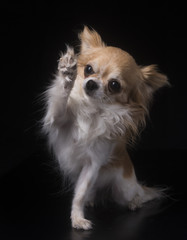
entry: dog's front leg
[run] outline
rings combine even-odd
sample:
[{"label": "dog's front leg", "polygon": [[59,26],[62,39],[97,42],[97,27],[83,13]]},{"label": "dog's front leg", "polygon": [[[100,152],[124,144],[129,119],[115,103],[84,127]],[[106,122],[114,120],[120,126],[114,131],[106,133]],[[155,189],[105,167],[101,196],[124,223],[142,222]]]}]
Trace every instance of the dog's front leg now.
[{"label": "dog's front leg", "polygon": [[67,102],[71,91],[75,80],[77,75],[77,65],[76,67],[77,61],[76,56],[73,49],[69,47],[67,47],[67,51],[66,53],[61,55],[58,66],[58,72],[56,77],[51,87],[48,89],[47,94],[47,111],[46,115],[44,119],[44,128],[48,129],[50,127],[55,124],[59,124],[62,125],[67,121],[69,117],[68,115]]},{"label": "dog's front leg", "polygon": [[72,225],[74,228],[88,230],[92,228],[92,222],[84,218],[84,206],[87,198],[93,186],[98,175],[99,167],[95,164],[91,163],[93,164],[85,165],[83,168],[78,179],[78,181],[75,188],[75,194],[73,199],[71,215]]}]

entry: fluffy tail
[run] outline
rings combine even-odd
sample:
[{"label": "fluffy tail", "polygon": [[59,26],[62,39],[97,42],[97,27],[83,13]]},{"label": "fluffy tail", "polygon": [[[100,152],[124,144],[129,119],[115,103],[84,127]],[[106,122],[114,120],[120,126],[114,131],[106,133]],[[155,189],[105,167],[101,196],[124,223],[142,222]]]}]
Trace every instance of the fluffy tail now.
[{"label": "fluffy tail", "polygon": [[157,199],[162,199],[166,197],[168,195],[166,194],[167,188],[152,188],[145,186],[143,186],[139,185],[139,192],[129,204],[129,208],[132,210],[134,210],[143,206],[141,205],[144,204],[146,202]]}]

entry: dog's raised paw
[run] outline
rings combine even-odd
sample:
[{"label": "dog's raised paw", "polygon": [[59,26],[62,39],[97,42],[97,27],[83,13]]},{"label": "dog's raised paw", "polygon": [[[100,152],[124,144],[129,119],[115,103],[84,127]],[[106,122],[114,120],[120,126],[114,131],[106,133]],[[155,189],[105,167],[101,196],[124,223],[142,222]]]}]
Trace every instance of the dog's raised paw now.
[{"label": "dog's raised paw", "polygon": [[59,60],[58,68],[59,72],[60,72],[67,82],[71,82],[75,80],[77,73],[77,58],[74,52],[74,49],[68,46],[67,49],[66,53],[62,54],[60,59]]}]

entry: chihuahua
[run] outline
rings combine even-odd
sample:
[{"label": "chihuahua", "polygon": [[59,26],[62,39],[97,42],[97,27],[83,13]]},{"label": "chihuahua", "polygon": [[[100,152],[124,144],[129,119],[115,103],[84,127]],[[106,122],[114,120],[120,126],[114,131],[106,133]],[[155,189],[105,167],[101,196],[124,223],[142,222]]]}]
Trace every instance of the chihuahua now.
[{"label": "chihuahua", "polygon": [[110,189],[112,199],[117,203],[123,206],[127,206],[132,210],[140,208],[145,202],[162,197],[162,190],[152,188],[142,185],[137,181],[133,165],[127,151],[127,146],[133,143],[140,130],[145,126],[145,120],[152,97],[154,92],[161,87],[168,84],[167,77],[159,72],[156,66],[152,65],[143,67],[137,65],[133,57],[125,51],[119,48],[107,46],[96,31],[85,26],[83,30],[79,35],[80,43],[80,52],[75,54],[74,49],[68,46],[66,53],[62,54],[58,66],[58,70],[55,78],[49,87],[46,92],[46,111],[43,121],[43,129],[48,139],[49,144],[53,151],[65,176],[68,176],[74,187],[74,195],[72,203],[71,215],[72,227],[87,230],[92,228],[92,222],[84,217],[84,207],[88,204],[92,204],[96,197],[97,193],[106,187]]}]

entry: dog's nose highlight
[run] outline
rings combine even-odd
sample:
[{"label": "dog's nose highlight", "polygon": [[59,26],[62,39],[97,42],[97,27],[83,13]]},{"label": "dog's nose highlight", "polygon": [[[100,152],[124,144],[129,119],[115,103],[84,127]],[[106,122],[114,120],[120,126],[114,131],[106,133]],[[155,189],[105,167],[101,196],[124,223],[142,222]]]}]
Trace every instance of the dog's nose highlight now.
[{"label": "dog's nose highlight", "polygon": [[96,82],[92,80],[89,80],[86,84],[86,89],[89,91],[93,91],[98,89],[98,86]]}]

